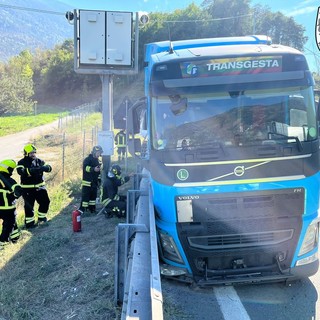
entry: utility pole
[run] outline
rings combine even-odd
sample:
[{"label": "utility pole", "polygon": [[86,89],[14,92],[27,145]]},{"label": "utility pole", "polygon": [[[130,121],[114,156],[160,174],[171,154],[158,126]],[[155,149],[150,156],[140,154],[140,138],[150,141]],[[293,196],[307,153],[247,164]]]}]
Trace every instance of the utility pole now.
[{"label": "utility pole", "polygon": [[[107,75],[101,75],[102,87],[102,132],[105,132],[104,139],[111,139],[112,147],[113,149],[113,143],[114,139],[113,134],[113,74],[109,74]],[[102,155],[103,169],[102,178],[102,182],[104,181],[107,173],[110,166],[111,160],[111,155],[109,151],[106,155],[104,154]],[[113,155],[113,150],[112,153]]]}]

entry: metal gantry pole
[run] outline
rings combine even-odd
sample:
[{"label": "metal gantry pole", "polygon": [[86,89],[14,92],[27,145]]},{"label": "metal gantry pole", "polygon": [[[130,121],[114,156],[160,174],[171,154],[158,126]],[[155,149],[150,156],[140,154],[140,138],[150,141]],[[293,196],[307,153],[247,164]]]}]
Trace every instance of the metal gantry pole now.
[{"label": "metal gantry pole", "polygon": [[65,131],[63,134],[62,150],[62,181],[64,181],[65,169],[65,152],[66,142]]},{"label": "metal gantry pole", "polygon": [[125,148],[125,171],[127,174],[128,170],[127,165],[128,149],[127,147],[128,137],[128,121],[127,123],[128,115],[128,99],[125,100],[126,112],[126,117],[125,134],[126,139]]},{"label": "metal gantry pole", "polygon": [[[113,78],[113,74],[105,74],[101,75],[102,87],[102,131],[112,131],[113,129]],[[102,181],[103,183],[107,173],[110,166],[111,159],[111,155],[102,155],[103,168],[102,175]]]}]

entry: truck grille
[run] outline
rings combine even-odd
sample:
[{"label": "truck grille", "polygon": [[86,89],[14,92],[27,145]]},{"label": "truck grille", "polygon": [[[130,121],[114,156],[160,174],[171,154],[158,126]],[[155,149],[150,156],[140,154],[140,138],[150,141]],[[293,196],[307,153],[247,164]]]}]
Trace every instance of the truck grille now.
[{"label": "truck grille", "polygon": [[[202,195],[191,198],[192,212],[192,222],[182,222],[177,224],[179,237],[193,272],[195,276],[202,276],[209,272],[235,273],[240,272],[235,261],[242,261],[243,265],[240,273],[244,272],[243,268],[258,270],[274,269],[283,270],[290,268],[294,252],[296,248],[302,226],[302,216],[304,212],[305,192],[303,188],[289,188],[278,190],[251,191],[244,193],[225,193],[217,195]],[[279,261],[277,257],[282,257]]]},{"label": "truck grille", "polygon": [[237,234],[223,235],[210,236],[190,237],[188,239],[190,247],[196,248],[200,248],[205,250],[222,249],[244,248],[245,247],[260,246],[275,245],[287,241],[291,239],[293,235],[293,229],[289,230],[280,230],[268,232],[254,233]]}]

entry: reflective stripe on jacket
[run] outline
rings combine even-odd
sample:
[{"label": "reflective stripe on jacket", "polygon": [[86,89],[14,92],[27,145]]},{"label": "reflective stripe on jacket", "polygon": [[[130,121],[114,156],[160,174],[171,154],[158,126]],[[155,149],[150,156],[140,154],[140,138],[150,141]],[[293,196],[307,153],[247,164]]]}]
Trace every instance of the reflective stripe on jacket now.
[{"label": "reflective stripe on jacket", "polygon": [[125,133],[121,132],[120,132],[116,134],[115,139],[115,144],[119,147],[125,147],[126,145],[126,137]]},{"label": "reflective stripe on jacket", "polygon": [[16,207],[15,199],[21,195],[18,191],[16,195],[15,193],[16,189],[20,189],[21,191],[20,185],[12,178],[11,178],[9,174],[5,173],[0,173],[0,209],[4,210],[13,209]]},{"label": "reflective stripe on jacket", "polygon": [[98,187],[99,183],[100,172],[96,172],[95,173],[94,168],[98,166],[102,166],[98,158],[93,157],[93,156],[94,155],[90,154],[84,159],[83,164],[83,177],[81,185],[83,186],[92,187]]},{"label": "reflective stripe on jacket", "polygon": [[18,165],[16,169],[18,173],[20,176],[21,182],[21,186],[24,188],[37,188],[45,185],[43,174],[43,166],[46,165],[44,161],[38,158],[34,159],[31,158],[27,156],[23,157],[20,161],[19,159]]}]

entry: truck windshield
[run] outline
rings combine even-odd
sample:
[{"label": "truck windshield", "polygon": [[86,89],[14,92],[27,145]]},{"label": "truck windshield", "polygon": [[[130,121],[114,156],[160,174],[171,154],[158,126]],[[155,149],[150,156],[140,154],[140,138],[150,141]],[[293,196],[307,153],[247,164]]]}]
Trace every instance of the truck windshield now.
[{"label": "truck windshield", "polygon": [[259,145],[269,143],[301,143],[316,139],[318,135],[316,127],[315,107],[312,87],[290,87],[292,88],[264,89],[243,91],[190,94],[163,96],[156,96],[152,97],[151,111],[152,115],[152,145],[154,150],[173,149],[197,149],[209,144],[223,146],[240,146]]}]

